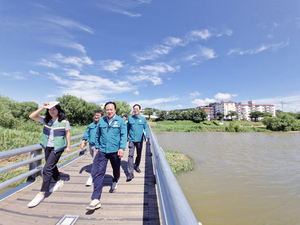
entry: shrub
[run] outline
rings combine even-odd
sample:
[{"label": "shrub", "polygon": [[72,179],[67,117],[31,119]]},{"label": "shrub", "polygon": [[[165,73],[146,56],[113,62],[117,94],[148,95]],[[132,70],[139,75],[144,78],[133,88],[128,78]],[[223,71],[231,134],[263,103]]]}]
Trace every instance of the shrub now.
[{"label": "shrub", "polygon": [[218,126],[220,126],[220,123],[216,120],[212,120],[214,121],[212,122]]},{"label": "shrub", "polygon": [[207,125],[211,125],[211,122],[207,121],[203,121],[203,124]]},{"label": "shrub", "polygon": [[192,171],[194,168],[194,164],[192,160],[186,155],[180,153],[179,151],[165,150],[164,153],[165,151],[166,158],[170,166],[172,171],[174,174],[175,175],[181,172],[183,172]]},{"label": "shrub", "polygon": [[193,120],[194,123],[200,123],[201,122],[201,118],[199,117],[194,117]]}]

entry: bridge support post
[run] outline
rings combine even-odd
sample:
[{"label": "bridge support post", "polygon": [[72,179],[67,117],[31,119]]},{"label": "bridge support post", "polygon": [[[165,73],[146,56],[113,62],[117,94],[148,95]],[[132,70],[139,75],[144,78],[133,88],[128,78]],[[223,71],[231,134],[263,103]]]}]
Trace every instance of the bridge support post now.
[{"label": "bridge support post", "polygon": [[[29,164],[29,171],[38,167],[41,166],[42,163],[42,159],[38,160]],[[39,150],[31,151],[29,155],[29,159],[30,159],[42,154],[42,149],[37,149]],[[27,181],[34,181],[36,177],[41,175],[41,171],[38,172],[32,175],[27,178]]]}]

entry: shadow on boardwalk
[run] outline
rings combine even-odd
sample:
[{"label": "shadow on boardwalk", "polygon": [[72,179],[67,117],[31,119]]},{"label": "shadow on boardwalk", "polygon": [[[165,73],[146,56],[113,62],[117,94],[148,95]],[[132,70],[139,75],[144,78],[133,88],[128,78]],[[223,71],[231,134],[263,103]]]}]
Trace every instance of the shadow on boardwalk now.
[{"label": "shadow on boardwalk", "polygon": [[135,177],[131,182],[126,182],[127,168],[127,158],[128,150],[126,150],[121,162],[121,177],[118,183],[118,190],[114,193],[109,193],[112,180],[112,171],[110,163],[108,163],[101,200],[102,205],[100,209],[93,211],[86,211],[85,207],[89,204],[93,188],[85,186],[86,181],[90,174],[92,157],[88,154],[59,169],[62,175],[62,179],[66,181],[64,186],[56,192],[47,194],[47,196],[41,204],[34,208],[29,209],[27,205],[34,197],[38,192],[41,186],[41,179],[38,181],[0,202],[0,211],[1,217],[0,224],[41,224],[46,225],[55,224],[65,215],[80,215],[75,224],[140,224],[142,225],[151,224],[155,225],[160,223],[157,195],[151,155],[150,145],[144,144],[142,159],[140,167],[143,173],[135,173]]}]

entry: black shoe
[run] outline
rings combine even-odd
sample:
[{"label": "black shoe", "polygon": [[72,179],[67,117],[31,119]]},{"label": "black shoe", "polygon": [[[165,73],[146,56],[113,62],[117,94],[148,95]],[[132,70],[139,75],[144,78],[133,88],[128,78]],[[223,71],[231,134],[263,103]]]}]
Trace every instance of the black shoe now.
[{"label": "black shoe", "polygon": [[133,174],[129,174],[129,176],[127,178],[126,182],[127,182],[131,181],[134,177],[134,175]]},{"label": "black shoe", "polygon": [[141,171],[139,167],[137,166],[136,165],[135,170],[137,173],[141,173]]}]

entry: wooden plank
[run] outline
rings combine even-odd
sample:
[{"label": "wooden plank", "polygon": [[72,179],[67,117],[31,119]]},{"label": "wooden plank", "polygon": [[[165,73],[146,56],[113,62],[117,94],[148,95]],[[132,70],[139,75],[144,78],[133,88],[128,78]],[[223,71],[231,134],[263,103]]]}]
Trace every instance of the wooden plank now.
[{"label": "wooden plank", "polygon": [[134,179],[126,183],[128,148],[121,162],[121,176],[118,185],[118,190],[114,193],[109,192],[112,181],[112,169],[110,163],[108,163],[101,200],[102,205],[100,209],[93,211],[86,211],[86,206],[90,203],[93,187],[86,187],[85,183],[90,174],[92,163],[91,165],[92,158],[88,154],[60,169],[61,175],[65,181],[65,185],[60,189],[54,193],[47,193],[43,202],[34,208],[28,208],[27,205],[39,191],[42,181],[41,179],[28,187],[0,202],[0,212],[1,218],[0,225],[9,224],[56,224],[65,214],[80,215],[75,224],[146,224],[160,224],[158,200],[154,176],[150,149],[150,145],[144,145],[140,168],[143,172],[134,174]]}]

